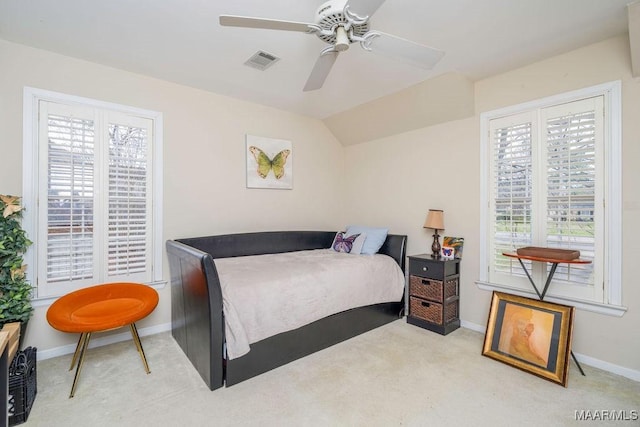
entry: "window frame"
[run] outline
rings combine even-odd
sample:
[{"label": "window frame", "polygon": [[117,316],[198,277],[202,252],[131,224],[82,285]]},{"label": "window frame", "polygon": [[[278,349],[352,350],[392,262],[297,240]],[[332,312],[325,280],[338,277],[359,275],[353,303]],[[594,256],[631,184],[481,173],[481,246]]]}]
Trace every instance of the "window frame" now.
[{"label": "window frame", "polygon": [[37,279],[38,265],[38,254],[36,249],[38,240],[38,177],[33,174],[38,169],[39,159],[39,101],[51,102],[78,107],[87,107],[132,116],[141,117],[152,121],[153,147],[151,151],[152,173],[151,215],[153,216],[153,224],[150,232],[151,238],[151,281],[146,283],[155,287],[163,287],[165,283],[163,276],[162,241],[163,220],[162,216],[163,196],[163,165],[162,161],[163,145],[163,113],[144,109],[30,87],[24,87],[23,98],[23,203],[26,207],[23,216],[23,227],[33,243],[25,254],[25,262],[30,266],[27,270],[27,279],[34,285],[34,306],[49,302],[60,296],[55,294],[39,295]]},{"label": "window frame", "polygon": [[489,282],[490,244],[490,187],[489,178],[491,149],[490,122],[495,119],[576,101],[597,96],[603,96],[605,117],[604,126],[605,162],[605,181],[604,185],[606,202],[604,208],[605,221],[604,282],[604,297],[602,302],[586,301],[570,297],[550,296],[546,300],[572,305],[585,310],[621,317],[627,309],[622,306],[622,145],[622,129],[621,82],[618,80],[494,110],[480,113],[481,148],[480,169],[481,176],[480,185],[480,268],[479,279],[475,282],[480,289],[492,291],[507,291],[525,296],[536,297],[533,289],[524,291],[518,288]]}]

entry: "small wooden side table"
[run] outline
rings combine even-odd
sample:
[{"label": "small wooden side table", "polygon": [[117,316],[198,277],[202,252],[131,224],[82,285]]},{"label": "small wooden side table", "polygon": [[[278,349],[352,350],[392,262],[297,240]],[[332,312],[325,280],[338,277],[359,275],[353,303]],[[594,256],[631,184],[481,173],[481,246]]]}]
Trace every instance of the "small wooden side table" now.
[{"label": "small wooden side table", "polygon": [[408,289],[409,311],[407,317],[407,323],[427,329],[445,336],[460,327],[459,308],[459,289],[460,259],[447,260],[440,258],[433,258],[428,254],[409,256],[409,278]]},{"label": "small wooden side table", "polygon": [[[521,255],[517,253],[509,252],[503,252],[502,255],[509,257],[518,259],[518,260],[528,279],[535,291],[540,301],[544,300],[544,299],[556,270],[559,263],[575,264],[590,264],[592,261],[577,258],[575,259],[563,259],[535,256]],[[522,260],[528,260],[536,262],[540,262],[551,263],[551,267],[542,292],[539,291],[532,278],[525,266]],[[583,376],[586,376],[581,366],[575,356],[571,349],[571,355],[579,370]]]}]

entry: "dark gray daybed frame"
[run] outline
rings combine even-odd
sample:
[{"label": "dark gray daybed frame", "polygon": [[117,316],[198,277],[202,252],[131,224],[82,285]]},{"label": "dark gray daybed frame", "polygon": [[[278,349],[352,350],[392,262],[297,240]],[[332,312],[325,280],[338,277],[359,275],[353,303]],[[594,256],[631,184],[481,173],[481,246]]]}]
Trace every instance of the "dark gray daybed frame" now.
[{"label": "dark gray daybed frame", "polygon": [[[225,332],[220,283],[213,259],[221,258],[324,248],[329,248],[336,232],[308,231],[286,231],[236,234],[168,240],[166,244],[170,268],[172,308],[172,335],[211,390],[232,385],[395,320],[402,316],[404,301],[367,306],[353,309],[330,316],[294,330],[276,335],[252,344],[249,354],[227,361],[224,354]],[[407,236],[389,235],[379,252],[391,256],[404,271]]]}]

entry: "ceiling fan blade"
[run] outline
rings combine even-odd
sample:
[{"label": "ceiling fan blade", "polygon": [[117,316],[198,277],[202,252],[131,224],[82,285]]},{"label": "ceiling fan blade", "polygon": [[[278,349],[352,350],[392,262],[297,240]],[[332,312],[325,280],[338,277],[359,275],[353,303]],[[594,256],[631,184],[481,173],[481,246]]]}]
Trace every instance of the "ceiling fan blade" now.
[{"label": "ceiling fan blade", "polygon": [[440,50],[416,43],[399,37],[376,31],[372,31],[364,35],[365,40],[362,44],[363,48],[378,54],[425,69],[431,69],[441,60],[445,53]]},{"label": "ceiling fan blade", "polygon": [[220,15],[219,19],[220,25],[227,26],[251,28],[266,29],[291,31],[304,32],[311,32],[310,24],[301,22],[288,21],[249,17],[226,15]]},{"label": "ceiling fan blade", "polygon": [[304,92],[320,89],[323,85],[333,66],[338,56],[339,52],[337,51],[329,51],[320,55],[316,62],[312,71],[303,89]]},{"label": "ceiling fan blade", "polygon": [[361,17],[371,17],[384,2],[386,0],[348,0],[347,4],[351,12]]}]

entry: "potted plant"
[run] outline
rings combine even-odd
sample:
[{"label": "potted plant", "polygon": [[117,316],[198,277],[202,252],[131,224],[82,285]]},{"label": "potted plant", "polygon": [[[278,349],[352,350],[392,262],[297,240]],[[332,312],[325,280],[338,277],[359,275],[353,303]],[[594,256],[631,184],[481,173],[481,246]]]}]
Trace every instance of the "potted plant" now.
[{"label": "potted plant", "polygon": [[[23,263],[23,255],[31,243],[21,225],[20,220],[22,213],[22,208],[19,197],[6,195],[0,195],[0,327],[6,323],[21,322],[22,330],[24,330],[33,310],[31,303],[32,286],[26,281],[25,273],[26,267]],[[24,336],[23,331],[20,338]]]}]

